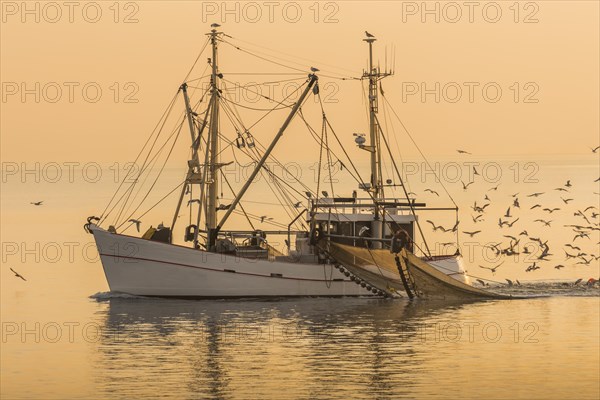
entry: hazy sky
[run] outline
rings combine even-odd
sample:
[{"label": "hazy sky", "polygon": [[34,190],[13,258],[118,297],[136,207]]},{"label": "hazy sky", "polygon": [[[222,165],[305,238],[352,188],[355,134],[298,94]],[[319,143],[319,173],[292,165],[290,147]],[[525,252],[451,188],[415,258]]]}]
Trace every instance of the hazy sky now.
[{"label": "hazy sky", "polygon": [[[132,160],[195,59],[212,22],[220,23],[223,31],[236,38],[295,56],[298,64],[285,63],[307,70],[312,65],[319,67],[323,75],[359,76],[366,65],[365,29],[377,36],[376,54],[383,68],[386,58],[391,65],[391,48],[395,46],[395,76],[384,81],[384,92],[426,154],[442,157],[455,154],[455,148],[464,148],[480,155],[583,154],[599,144],[599,6],[597,1],[583,1],[491,2],[476,2],[470,7],[463,3],[427,2],[430,13],[423,11],[423,2],[281,2],[268,7],[263,3],[223,2],[191,2],[142,1],[126,3],[97,2],[90,6],[49,6],[43,2],[31,2],[29,14],[21,2],[2,2],[1,47],[1,125],[3,161],[93,160],[103,162]],[[360,82],[321,78],[322,95],[328,95],[327,110],[334,125],[351,142],[351,132],[367,132]],[[290,70],[263,62],[222,45],[220,65],[225,77],[238,83],[286,79],[286,76],[247,76],[234,74],[243,71],[286,72]],[[306,131],[293,124],[298,133],[287,138],[288,154],[300,158],[295,145],[302,145]],[[285,115],[280,116],[255,135],[265,141],[272,137]],[[192,77],[199,77],[207,62],[203,55]],[[274,94],[281,97],[282,85],[274,86]],[[103,92],[95,102],[97,88]],[[181,100],[176,110],[183,110]]]}]

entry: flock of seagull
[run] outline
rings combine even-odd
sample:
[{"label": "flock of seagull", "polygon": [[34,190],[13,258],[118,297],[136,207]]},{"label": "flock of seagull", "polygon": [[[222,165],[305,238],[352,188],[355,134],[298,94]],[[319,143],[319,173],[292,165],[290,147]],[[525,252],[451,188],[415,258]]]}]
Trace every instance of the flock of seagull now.
[{"label": "flock of seagull", "polygon": [[[539,228],[555,228],[553,224],[557,221],[556,215],[567,212],[566,207],[575,200],[570,194],[574,185],[571,180],[567,180],[563,185],[555,188],[551,191],[560,193],[559,199],[565,207],[544,206],[539,199],[550,196],[548,192],[538,192],[522,195],[518,193],[513,193],[504,213],[497,217],[499,230],[508,230],[521,220],[521,210],[526,210],[526,213],[541,213],[534,216],[533,222]],[[504,239],[496,243],[491,243],[484,245],[494,253],[496,257],[526,255],[526,264],[525,272],[531,272],[541,269],[544,262],[550,262],[557,256],[551,252],[549,240],[529,234],[526,229],[520,229],[519,233],[503,234]],[[572,243],[565,243],[562,247],[566,261],[570,259],[573,265],[580,265],[589,266],[600,259],[600,255],[584,252],[580,243],[592,240],[590,236],[594,231],[600,231],[598,206],[590,205],[584,208],[573,209],[573,217],[577,218],[575,223],[562,226],[573,231]],[[476,225],[484,221],[488,207],[492,204],[491,193],[497,191],[500,185],[487,189],[482,204],[475,201],[471,208],[473,212],[471,216],[472,223]],[[450,228],[439,225],[431,220],[427,220],[434,231],[457,233],[460,221]],[[480,269],[488,270],[494,275],[498,268],[504,264],[504,260],[498,264],[493,266],[478,265]],[[473,167],[474,180],[467,183],[461,181],[463,190],[467,191],[471,185],[475,183],[476,176],[480,175],[475,167]],[[462,233],[472,238],[481,233],[483,230],[463,230]],[[555,263],[554,268],[558,270],[565,268],[565,264]],[[440,196],[433,189],[425,189],[424,191]],[[472,154],[464,150],[456,150],[460,154]],[[596,154],[600,147],[590,149]],[[441,245],[455,245],[451,241]],[[514,285],[511,280],[506,279],[509,285]],[[485,285],[484,281],[478,279],[479,284]],[[533,203],[522,206],[522,198],[524,203]],[[600,177],[593,182],[600,182]],[[599,241],[596,246],[600,245]]]}]

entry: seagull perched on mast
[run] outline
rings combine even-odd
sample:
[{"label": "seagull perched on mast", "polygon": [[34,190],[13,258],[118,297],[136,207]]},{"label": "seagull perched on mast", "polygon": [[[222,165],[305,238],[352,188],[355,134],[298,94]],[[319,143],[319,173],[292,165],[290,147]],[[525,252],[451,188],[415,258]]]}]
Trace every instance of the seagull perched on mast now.
[{"label": "seagull perched on mast", "polygon": [[216,23],[212,23],[211,26],[211,28],[217,28],[221,26],[220,24]]},{"label": "seagull perched on mast", "polygon": [[315,67],[311,67],[310,69],[313,73],[316,72],[320,71],[319,69]]},{"label": "seagull perched on mast", "polygon": [[374,38],[375,36],[371,34],[367,31],[365,31],[366,36],[369,38]]}]

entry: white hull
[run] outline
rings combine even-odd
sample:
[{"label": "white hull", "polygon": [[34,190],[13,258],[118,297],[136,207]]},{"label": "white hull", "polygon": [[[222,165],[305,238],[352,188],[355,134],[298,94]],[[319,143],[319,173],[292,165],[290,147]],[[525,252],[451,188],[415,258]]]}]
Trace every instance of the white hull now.
[{"label": "white hull", "polygon": [[[93,225],[89,228],[94,235],[107,281],[111,291],[147,296],[213,298],[239,297],[324,296],[373,296],[374,294],[355,283],[331,265],[314,263],[298,263],[290,261],[273,261],[261,259],[249,259],[197,250],[190,248],[112,233]],[[446,261],[444,267],[456,271],[463,266],[454,258]]]}]

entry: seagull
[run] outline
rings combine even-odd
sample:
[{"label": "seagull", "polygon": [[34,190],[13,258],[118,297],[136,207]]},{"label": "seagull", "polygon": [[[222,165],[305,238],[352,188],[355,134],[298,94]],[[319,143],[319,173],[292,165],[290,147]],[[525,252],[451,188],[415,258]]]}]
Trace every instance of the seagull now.
[{"label": "seagull", "polygon": [[483,280],[479,279],[476,279],[478,283],[479,282],[482,286],[486,286],[486,284]]},{"label": "seagull", "polygon": [[544,224],[544,226],[546,226],[551,227],[550,223],[553,221],[547,221],[540,219],[536,219],[538,220],[534,220],[534,222],[540,222]]},{"label": "seagull", "polygon": [[497,268],[501,266],[504,262],[504,261],[494,267],[487,267],[480,265],[478,266],[481,268],[490,270],[494,275],[495,273]]},{"label": "seagull", "polygon": [[536,204],[530,208],[530,210],[533,209],[541,207],[541,205],[540,204]]},{"label": "seagull", "polygon": [[600,146],[599,146],[595,148],[589,148],[591,149],[593,153],[597,153],[600,148]]},{"label": "seagull", "polygon": [[295,208],[299,208],[301,206],[301,202],[298,202],[294,204],[294,206]]},{"label": "seagull", "polygon": [[463,189],[466,191],[468,188],[473,182],[470,182],[466,184],[461,180],[462,186],[463,184]]},{"label": "seagull", "polygon": [[517,208],[520,208],[520,206],[518,198],[515,198],[513,202],[513,206]]},{"label": "seagull", "polygon": [[375,36],[366,31],[365,32],[366,36],[369,38],[374,38]]},{"label": "seagull", "polygon": [[544,208],[543,211],[546,211],[551,214],[552,213],[555,211],[557,211],[561,209],[559,208],[555,208],[551,209],[547,208]]},{"label": "seagull", "polygon": [[131,222],[135,224],[136,226],[137,231],[140,232],[140,227],[141,221],[139,220],[134,219],[131,219],[127,221],[130,222]]},{"label": "seagull", "polygon": [[459,149],[455,150],[460,154],[465,154],[472,155],[472,153],[470,153],[470,152]]},{"label": "seagull", "polygon": [[319,69],[315,67],[311,67],[310,69],[312,72],[316,72],[320,71]]},{"label": "seagull", "polygon": [[565,244],[565,246],[569,247],[575,250],[581,251],[581,248],[576,246],[574,246],[571,244]]},{"label": "seagull", "polygon": [[560,269],[565,267],[564,265],[560,264],[561,265],[556,265],[554,268],[558,270],[560,270]]},{"label": "seagull", "polygon": [[591,206],[587,207],[585,210],[584,208],[584,212],[588,212],[586,211],[596,209],[598,208],[594,206]]},{"label": "seagull", "polygon": [[196,203],[200,204],[201,203],[199,199],[191,199],[193,200],[189,200],[187,204],[188,204],[188,206],[192,203]]},{"label": "seagull", "polygon": [[217,28],[221,26],[220,24],[216,23],[212,23],[211,26],[213,28]]},{"label": "seagull", "polygon": [[512,217],[510,213],[510,207],[509,207],[506,212],[504,216],[506,218],[510,218]]},{"label": "seagull", "polygon": [[484,216],[480,214],[478,215],[475,217],[476,216],[472,216],[472,219],[474,223],[480,222],[479,221],[479,219]]},{"label": "seagull", "polygon": [[441,226],[436,226],[433,221],[429,220],[426,220],[426,222],[431,224],[434,231],[434,232],[438,230],[444,230],[444,228],[440,225]]},{"label": "seagull", "polygon": [[26,281],[26,279],[21,275],[13,269],[11,267],[10,270],[14,273],[15,277],[22,279],[24,281]]},{"label": "seagull", "polygon": [[582,278],[577,279],[574,283],[574,285],[578,285],[582,280]]},{"label": "seagull", "polygon": [[215,209],[220,210],[228,210],[231,206],[231,204],[221,204]]},{"label": "seagull", "polygon": [[321,192],[324,197],[327,198],[329,194],[328,193],[327,191],[323,191]]},{"label": "seagull", "polygon": [[474,165],[473,167],[473,174],[476,175],[480,175]]},{"label": "seagull", "polygon": [[467,234],[471,236],[469,237],[474,237],[474,236],[482,231],[479,230],[477,231],[470,232],[464,231],[462,232],[465,234]]},{"label": "seagull", "polygon": [[568,190],[561,187],[557,188],[556,188],[553,190],[560,191],[569,192]]},{"label": "seagull", "polygon": [[536,265],[538,264],[535,261],[533,264],[527,267],[526,272],[534,271],[538,269],[540,269],[540,267]]},{"label": "seagull", "polygon": [[[456,223],[451,230],[452,232],[456,232],[460,223],[460,221],[457,221]],[[445,230],[446,232],[449,230]]]},{"label": "seagull", "polygon": [[427,192],[431,192],[430,193],[434,194],[439,197],[439,193],[436,191],[430,189],[426,189],[423,191]]},{"label": "seagull", "polygon": [[529,197],[538,197],[544,194],[544,192],[538,192],[534,193],[526,196]]},{"label": "seagull", "polygon": [[509,279],[506,279],[505,277],[505,279],[507,282],[509,286],[513,286],[513,282]]},{"label": "seagull", "polygon": [[37,206],[41,206],[43,202],[44,201],[40,201],[38,202],[31,202],[30,204]]},{"label": "seagull", "polygon": [[370,230],[370,228],[366,226],[363,226],[359,231],[358,236],[360,237],[368,231]]},{"label": "seagull", "polygon": [[496,186],[489,189],[488,191],[493,191],[491,190],[497,191],[497,190],[500,185],[500,184]]},{"label": "seagull", "polygon": [[574,199],[565,199],[561,197],[561,200],[566,204],[570,203],[569,202],[573,200]]},{"label": "seagull", "polygon": [[267,217],[268,216],[260,216],[260,222],[263,223],[264,221]]}]

